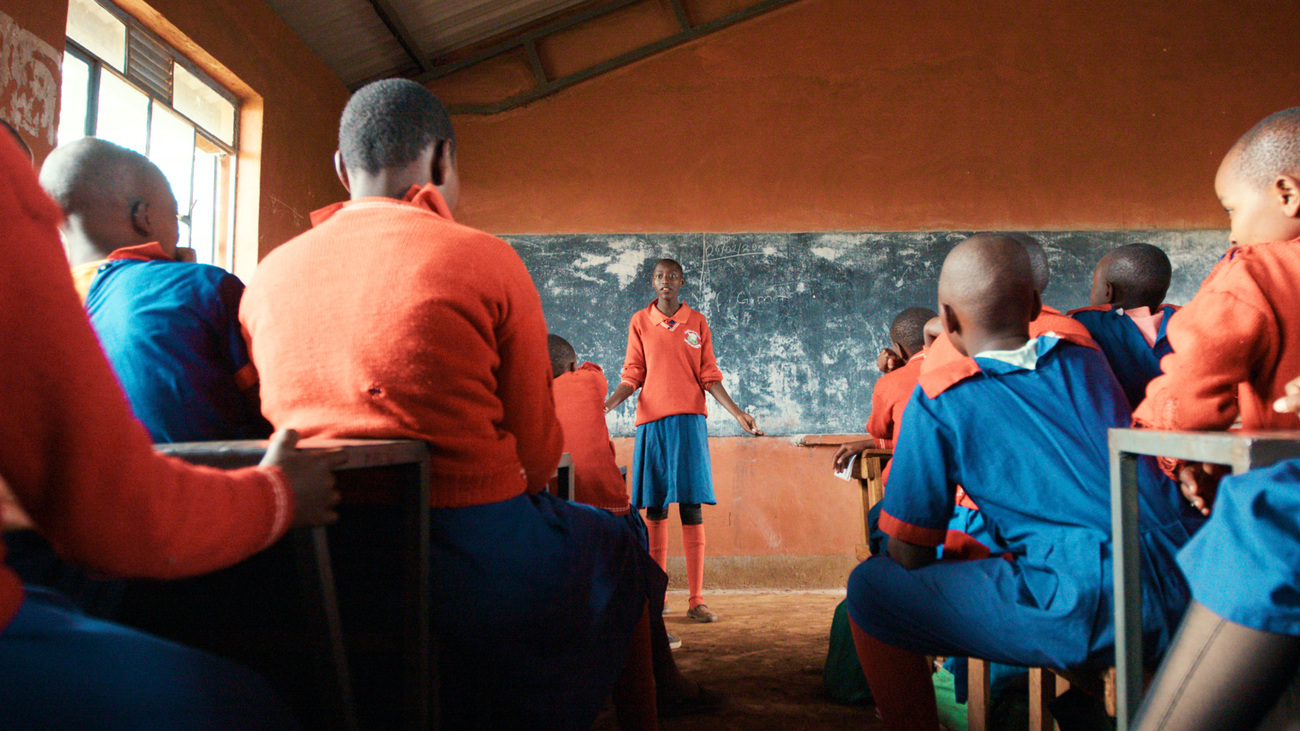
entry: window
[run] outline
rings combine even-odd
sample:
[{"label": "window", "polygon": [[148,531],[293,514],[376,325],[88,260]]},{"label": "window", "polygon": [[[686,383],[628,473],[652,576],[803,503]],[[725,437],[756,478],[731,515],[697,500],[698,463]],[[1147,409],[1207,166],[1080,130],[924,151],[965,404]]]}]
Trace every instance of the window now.
[{"label": "window", "polygon": [[232,261],[233,208],[239,100],[120,10],[93,0],[70,0],[63,69],[62,103],[57,135],[58,145],[89,135],[103,138],[144,154],[160,168],[171,185],[181,216],[179,245],[194,249],[198,261],[230,268]]}]

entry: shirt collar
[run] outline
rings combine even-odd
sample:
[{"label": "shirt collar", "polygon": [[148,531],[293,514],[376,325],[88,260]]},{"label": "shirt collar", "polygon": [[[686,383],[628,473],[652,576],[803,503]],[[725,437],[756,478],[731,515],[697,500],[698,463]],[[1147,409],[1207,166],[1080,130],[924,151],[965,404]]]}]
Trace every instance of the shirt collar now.
[{"label": "shirt collar", "polygon": [[111,261],[126,260],[149,261],[176,261],[172,256],[167,255],[159,243],[152,242],[145,244],[119,248],[110,253],[106,260]]},{"label": "shirt collar", "polygon": [[687,320],[691,312],[691,310],[687,304],[682,301],[678,310],[671,316],[665,315],[657,306],[658,298],[650,303],[649,308],[651,321],[654,325],[663,327],[671,331],[675,330],[678,326]]},{"label": "shirt collar", "polygon": [[1005,372],[1009,370],[1035,370],[1039,358],[1057,344],[1061,340],[1052,333],[1048,333],[1035,338],[1031,338],[1021,347],[1011,350],[990,350],[979,353],[974,356],[977,362],[982,366],[982,370],[990,370],[994,372]]},{"label": "shirt collar", "polygon": [[431,183],[423,186],[412,185],[402,200],[380,197],[370,197],[338,202],[314,211],[310,215],[312,225],[316,227],[344,208],[359,205],[379,204],[408,205],[433,213],[449,221],[455,222],[451,212],[436,186]]},{"label": "shirt collar", "polygon": [[[978,355],[979,360],[967,357],[959,357],[944,363],[928,373],[922,373],[917,381],[928,398],[936,398],[948,389],[958,383],[983,372],[992,375],[996,375],[1026,368],[1020,365],[1014,365],[995,358],[988,358],[989,353],[985,352]],[[1062,340],[1054,333],[1046,333],[1028,341],[1024,347],[1035,346],[1033,365]]]}]

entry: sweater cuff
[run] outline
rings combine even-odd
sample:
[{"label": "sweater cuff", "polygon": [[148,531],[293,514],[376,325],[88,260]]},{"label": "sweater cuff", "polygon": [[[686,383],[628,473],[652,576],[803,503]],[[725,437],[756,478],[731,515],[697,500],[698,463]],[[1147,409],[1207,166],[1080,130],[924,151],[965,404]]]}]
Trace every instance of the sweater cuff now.
[{"label": "sweater cuff", "polygon": [[294,515],[295,507],[290,486],[280,467],[260,467],[260,471],[267,476],[272,493],[273,509],[273,516],[269,532],[265,541],[258,550],[263,550],[271,545],[285,533]]},{"label": "sweater cuff", "polygon": [[915,525],[901,520],[882,510],[879,521],[879,526],[882,531],[891,536],[918,546],[936,547],[944,543],[947,533],[947,527],[933,529]]}]

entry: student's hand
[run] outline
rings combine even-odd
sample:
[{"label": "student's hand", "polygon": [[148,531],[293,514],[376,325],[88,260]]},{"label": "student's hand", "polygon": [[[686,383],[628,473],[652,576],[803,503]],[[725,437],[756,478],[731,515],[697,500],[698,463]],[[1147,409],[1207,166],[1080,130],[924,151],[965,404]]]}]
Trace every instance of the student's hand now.
[{"label": "student's hand", "polygon": [[874,440],[864,440],[841,444],[834,455],[833,462],[834,471],[839,472],[845,469],[848,463],[849,458],[860,453],[870,447],[874,446]]},{"label": "student's hand", "polygon": [[1273,405],[1274,412],[1283,413],[1300,413],[1300,378],[1296,378],[1285,385],[1285,396],[1276,400]]},{"label": "student's hand", "polygon": [[340,450],[300,451],[296,447],[300,437],[293,429],[284,429],[272,435],[267,451],[260,464],[264,467],[278,467],[284,474],[294,498],[295,509],[293,526],[319,526],[335,523],[338,518],[335,508],[340,500],[333,471],[347,463],[347,456]]},{"label": "student's hand", "polygon": [[742,412],[735,414],[735,418],[742,428],[751,435],[760,436],[764,436],[766,432],[758,429],[755,417],[747,413]]},{"label": "student's hand", "polygon": [[1190,463],[1179,470],[1180,489],[1185,498],[1203,515],[1208,516],[1216,494],[1218,484],[1222,477],[1230,471],[1226,466],[1204,463]]},{"label": "student's hand", "polygon": [[900,367],[905,364],[902,358],[896,352],[889,348],[885,348],[880,353],[877,360],[877,367],[883,373],[888,373]]}]

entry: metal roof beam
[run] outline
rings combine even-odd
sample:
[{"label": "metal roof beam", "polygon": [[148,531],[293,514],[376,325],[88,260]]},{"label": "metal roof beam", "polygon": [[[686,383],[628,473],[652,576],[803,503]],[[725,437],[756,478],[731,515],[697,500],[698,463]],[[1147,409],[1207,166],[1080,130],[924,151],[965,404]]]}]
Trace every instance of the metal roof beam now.
[{"label": "metal roof beam", "polygon": [[415,63],[421,73],[427,72],[429,65],[420,49],[419,44],[403,23],[400,16],[388,0],[367,0],[380,20],[387,28],[401,46],[405,52]]}]

